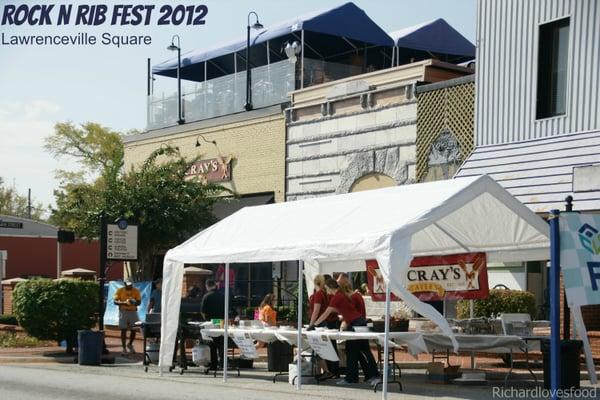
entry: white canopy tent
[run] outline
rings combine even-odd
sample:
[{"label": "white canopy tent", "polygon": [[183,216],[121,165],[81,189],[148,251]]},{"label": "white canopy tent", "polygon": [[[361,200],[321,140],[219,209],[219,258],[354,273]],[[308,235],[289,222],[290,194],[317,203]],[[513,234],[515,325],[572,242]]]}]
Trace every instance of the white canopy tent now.
[{"label": "white canopy tent", "polygon": [[[227,263],[239,263],[300,260],[299,280],[304,266],[309,277],[321,272],[348,271],[343,265],[358,266],[367,259],[376,259],[388,286],[388,308],[390,290],[411,306],[415,311],[437,323],[446,334],[452,338],[456,349],[457,344],[445,319],[432,307],[420,301],[405,288],[404,279],[413,256],[450,254],[469,252],[486,252],[489,261],[542,260],[549,258],[549,233],[547,224],[488,176],[475,177],[393,187],[370,191],[244,208],[167,252],[163,270],[160,368],[171,366],[178,325],[184,263]],[[384,399],[387,395],[387,365],[384,365]],[[300,290],[298,310],[302,315]],[[384,351],[387,360],[387,339]],[[386,314],[386,334],[389,319]],[[297,338],[300,343],[300,325]]]}]

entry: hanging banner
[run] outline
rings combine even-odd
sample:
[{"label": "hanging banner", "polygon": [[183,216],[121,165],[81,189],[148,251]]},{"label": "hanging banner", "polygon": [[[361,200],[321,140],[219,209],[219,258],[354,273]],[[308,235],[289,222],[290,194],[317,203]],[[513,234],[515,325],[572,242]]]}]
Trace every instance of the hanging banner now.
[{"label": "hanging banner", "polygon": [[[413,258],[405,280],[407,289],[422,301],[431,301],[469,299],[480,299],[487,298],[489,293],[486,258],[485,253],[465,253],[452,255],[417,257]],[[385,301],[385,282],[375,260],[367,260],[367,274],[369,290],[374,301]],[[399,300],[396,296],[392,295],[392,300]]]},{"label": "hanging banner", "polygon": [[[110,281],[108,284],[108,291],[104,317],[104,325],[118,326],[119,316],[119,310],[118,305],[115,305],[113,299],[117,289],[124,286],[123,281]],[[152,282],[147,281],[145,282],[134,282],[133,286],[139,290],[142,298],[141,304],[138,307],[137,313],[141,321],[145,321],[149,301],[152,288]]]},{"label": "hanging banner", "polygon": [[597,384],[597,377],[593,360],[593,356],[580,306],[587,305],[600,304],[600,216],[571,213],[561,213],[559,219],[560,253],[560,264],[567,301],[573,315],[573,319],[579,336],[583,343],[589,377],[592,384]]},{"label": "hanging banner", "polygon": [[562,213],[559,221],[560,237],[560,254],[561,268],[568,304],[578,306],[596,304],[600,304],[600,216],[569,213]]},{"label": "hanging banner", "polygon": [[249,359],[254,359],[258,358],[258,354],[253,340],[247,332],[241,332],[235,331],[233,334],[233,340],[239,349],[241,353],[242,358]]},{"label": "hanging banner", "polygon": [[318,355],[322,358],[329,361],[339,361],[339,358],[332,344],[330,339],[325,335],[323,335],[318,332],[307,332],[305,336],[309,345],[315,352]]}]

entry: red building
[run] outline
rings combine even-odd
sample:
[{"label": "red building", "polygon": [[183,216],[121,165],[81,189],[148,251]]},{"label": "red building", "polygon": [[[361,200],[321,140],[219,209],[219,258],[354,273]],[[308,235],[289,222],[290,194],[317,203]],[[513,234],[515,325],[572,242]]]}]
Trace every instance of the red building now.
[{"label": "red building", "polygon": [[[51,225],[23,218],[0,215],[0,251],[6,251],[5,274],[1,279],[41,277],[58,278],[58,260],[57,255],[58,247],[57,236],[58,228]],[[71,243],[60,243],[61,254],[60,271],[79,267],[99,272],[99,244],[97,240],[91,241],[78,239]],[[123,263],[113,263],[107,270],[107,280],[123,279]]]}]

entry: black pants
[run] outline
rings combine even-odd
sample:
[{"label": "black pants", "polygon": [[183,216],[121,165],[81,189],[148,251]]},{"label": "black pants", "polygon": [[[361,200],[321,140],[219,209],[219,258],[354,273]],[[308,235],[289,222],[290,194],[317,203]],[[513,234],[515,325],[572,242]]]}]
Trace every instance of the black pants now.
[{"label": "black pants", "polygon": [[[325,360],[327,365],[328,371],[337,376],[339,376],[339,361],[335,361]],[[339,322],[335,321],[330,321],[332,322],[324,322],[325,326],[329,329],[339,329]],[[334,340],[331,341],[333,347],[337,354],[338,351],[337,346],[337,342]]]},{"label": "black pants", "polygon": [[223,363],[224,355],[224,340],[223,336],[212,337],[212,341],[210,344],[211,358],[211,362],[210,369],[217,369],[218,367],[222,367]]},{"label": "black pants", "polygon": [[[379,376],[379,374],[375,360],[370,350],[369,340],[346,340],[347,366],[346,381],[353,383],[357,383],[359,379],[359,362],[362,368],[366,380]],[[366,326],[366,320],[362,317],[350,323],[350,330],[353,330],[353,326]]]}]

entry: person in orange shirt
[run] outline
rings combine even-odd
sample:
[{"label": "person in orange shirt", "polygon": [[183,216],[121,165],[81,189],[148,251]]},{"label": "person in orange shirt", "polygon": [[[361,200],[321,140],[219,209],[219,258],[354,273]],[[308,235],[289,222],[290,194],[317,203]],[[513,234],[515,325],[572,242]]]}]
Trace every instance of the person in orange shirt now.
[{"label": "person in orange shirt", "polygon": [[264,298],[259,307],[259,320],[265,323],[270,326],[277,326],[277,312],[274,308],[275,298],[273,293],[268,293]]},{"label": "person in orange shirt", "polygon": [[[141,302],[141,294],[139,290],[133,286],[131,279],[125,279],[124,286],[116,290],[114,297],[114,304],[119,306],[119,327],[121,330],[122,354],[126,354],[128,349],[131,354],[135,352],[133,345],[136,335],[135,324],[139,319],[137,312],[138,306]],[[126,346],[127,330],[130,330],[130,335],[129,342]]]}]

